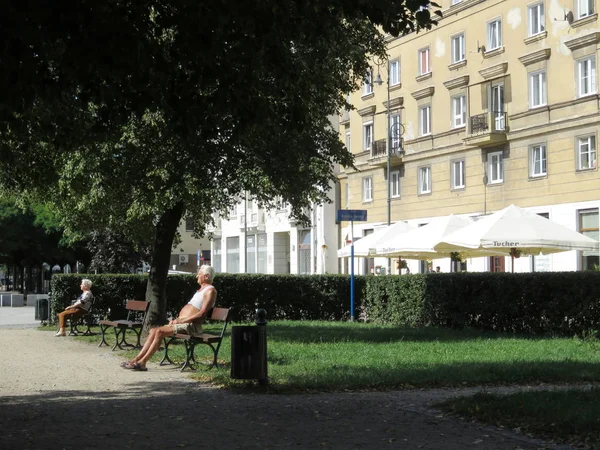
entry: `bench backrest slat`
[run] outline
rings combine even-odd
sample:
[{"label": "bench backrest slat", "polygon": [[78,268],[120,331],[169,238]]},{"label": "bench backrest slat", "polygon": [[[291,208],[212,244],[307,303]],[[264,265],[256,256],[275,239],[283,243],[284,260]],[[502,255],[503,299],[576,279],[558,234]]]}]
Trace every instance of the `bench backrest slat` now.
[{"label": "bench backrest slat", "polygon": [[126,310],[128,311],[127,320],[133,321],[141,315],[139,322],[143,322],[150,305],[150,302],[135,300],[127,300],[126,305]]},{"label": "bench backrest slat", "polygon": [[214,307],[212,313],[210,317],[210,320],[212,320],[227,321],[230,310],[230,308],[222,308]]}]

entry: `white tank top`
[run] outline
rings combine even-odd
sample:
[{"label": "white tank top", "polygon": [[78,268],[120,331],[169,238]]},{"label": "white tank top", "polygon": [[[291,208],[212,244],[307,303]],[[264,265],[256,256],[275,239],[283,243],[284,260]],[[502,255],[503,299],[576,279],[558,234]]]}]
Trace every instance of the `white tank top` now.
[{"label": "white tank top", "polygon": [[213,285],[209,285],[197,291],[192,298],[188,303],[195,307],[196,309],[201,310],[202,308],[203,303],[204,299],[204,294],[211,288],[216,290]]}]

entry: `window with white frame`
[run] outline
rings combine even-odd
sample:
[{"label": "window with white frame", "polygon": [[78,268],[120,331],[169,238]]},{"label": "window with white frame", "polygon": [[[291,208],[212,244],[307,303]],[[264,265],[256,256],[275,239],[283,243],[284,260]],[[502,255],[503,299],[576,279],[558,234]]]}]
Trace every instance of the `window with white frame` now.
[{"label": "window with white frame", "polygon": [[464,189],[465,185],[465,160],[457,160],[452,162],[452,189]]},{"label": "window with white frame", "polygon": [[452,0],[451,3],[451,5],[455,5],[462,2],[462,0]]},{"label": "window with white frame", "polygon": [[578,96],[580,97],[595,93],[597,92],[596,83],[596,59],[593,55],[592,57],[577,61],[578,92]]},{"label": "window with white frame", "polygon": [[362,179],[362,198],[363,202],[369,202],[373,200],[372,183],[372,177],[366,177]]},{"label": "window with white frame", "polygon": [[394,86],[399,84],[400,82],[400,64],[399,60],[389,61],[389,78],[390,86]]},{"label": "window with white frame", "polygon": [[457,63],[465,60],[465,37],[464,32],[460,34],[456,35],[451,38],[451,45],[452,49],[451,60],[452,63]]},{"label": "window with white frame", "polygon": [[400,170],[390,171],[390,194],[391,198],[396,198],[400,197]]},{"label": "window with white frame", "polygon": [[577,19],[583,18],[592,15],[594,12],[594,0],[576,0],[577,8]]},{"label": "window with white frame", "polygon": [[581,137],[577,139],[577,169],[582,170],[593,169],[597,167],[597,161],[596,140],[594,134],[586,137]]},{"label": "window with white frame", "polygon": [[431,105],[426,105],[419,108],[419,126],[420,136],[425,136],[431,134]]},{"label": "window with white frame", "polygon": [[422,49],[418,51],[419,65],[419,75],[429,74],[430,70],[430,52],[429,47],[427,47]]},{"label": "window with white frame", "polygon": [[346,131],[345,136],[345,144],[347,149],[351,154],[351,135],[350,131]]},{"label": "window with white frame", "polygon": [[452,98],[452,127],[457,128],[465,126],[466,122],[466,99],[465,95],[460,95]]},{"label": "window with white frame", "polygon": [[503,152],[501,151],[499,152],[492,152],[488,154],[488,164],[489,184],[503,183]]},{"label": "window with white frame", "polygon": [[486,50],[489,51],[500,48],[502,45],[502,38],[501,21],[499,18],[492,21],[488,22],[487,27],[487,46]]},{"label": "window with white frame", "polygon": [[418,172],[419,190],[418,194],[426,194],[431,193],[431,169],[429,166],[419,167]]},{"label": "window with white frame", "polygon": [[547,91],[546,84],[546,71],[539,71],[529,74],[530,99],[529,100],[530,108],[534,108],[546,105],[547,104],[546,91]]},{"label": "window with white frame", "polygon": [[528,35],[532,36],[536,35],[545,31],[545,21],[544,6],[543,2],[535,4],[528,7]]},{"label": "window with white frame", "polygon": [[237,216],[237,205],[233,205],[229,208],[228,213],[228,218],[236,218]]},{"label": "window with white frame", "polygon": [[401,141],[401,131],[400,114],[394,114],[390,116],[390,130],[389,128],[390,136],[389,135],[390,141],[391,153],[396,153],[400,149]]},{"label": "window with white frame", "polygon": [[373,82],[372,75],[373,77],[372,69],[368,69],[365,75],[363,83],[363,88],[362,95],[368,95],[373,93]]},{"label": "window with white frame", "polygon": [[365,122],[367,123],[363,123],[363,150],[367,151],[371,149],[373,141],[373,122]]},{"label": "window with white frame", "polygon": [[546,144],[536,144],[531,146],[530,147],[530,178],[539,177],[547,175],[547,159]]}]

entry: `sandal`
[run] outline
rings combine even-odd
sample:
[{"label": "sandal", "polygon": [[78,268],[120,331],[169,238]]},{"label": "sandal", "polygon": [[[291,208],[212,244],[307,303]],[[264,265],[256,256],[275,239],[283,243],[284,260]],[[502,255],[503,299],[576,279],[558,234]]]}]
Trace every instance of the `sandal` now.
[{"label": "sandal", "polygon": [[142,366],[138,363],[128,363],[124,366],[127,370],[128,369],[135,371],[145,371],[149,370],[145,367]]}]

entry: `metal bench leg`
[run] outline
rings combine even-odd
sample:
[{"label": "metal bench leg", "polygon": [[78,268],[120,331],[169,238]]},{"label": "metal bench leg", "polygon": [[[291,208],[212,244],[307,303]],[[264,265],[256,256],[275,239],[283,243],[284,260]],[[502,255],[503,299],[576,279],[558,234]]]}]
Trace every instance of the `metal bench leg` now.
[{"label": "metal bench leg", "polygon": [[174,362],[169,358],[168,353],[168,348],[171,342],[175,340],[175,339],[171,337],[170,339],[164,338],[163,337],[164,347],[164,354],[162,359],[159,363],[159,365],[166,365],[165,361],[168,361],[168,364],[174,364]]},{"label": "metal bench leg", "polygon": [[180,370],[180,371],[184,371],[185,368],[189,366],[192,370],[195,370],[194,366],[192,365],[192,361],[194,361],[194,352],[195,344],[191,343],[191,342],[186,340],[185,342],[186,354],[186,360],[182,366]]},{"label": "metal bench leg", "polygon": [[106,342],[105,337],[105,332],[108,327],[108,325],[106,325],[100,324],[101,336],[101,341],[98,346],[100,347],[103,345],[109,346],[107,345],[110,345]]}]

